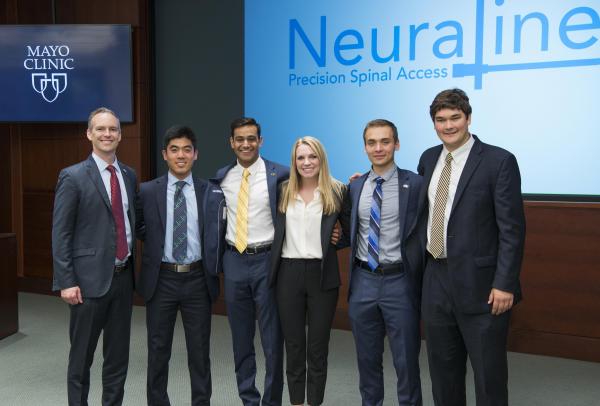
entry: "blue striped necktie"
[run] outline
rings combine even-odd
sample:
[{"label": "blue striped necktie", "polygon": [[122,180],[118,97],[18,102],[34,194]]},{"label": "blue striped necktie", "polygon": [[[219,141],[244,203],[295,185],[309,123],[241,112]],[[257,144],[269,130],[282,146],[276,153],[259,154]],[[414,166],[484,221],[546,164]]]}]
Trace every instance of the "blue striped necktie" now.
[{"label": "blue striped necktie", "polygon": [[183,188],[186,184],[185,180],[176,182],[176,190],[174,196],[173,230],[173,234],[172,255],[177,263],[183,263],[187,255],[187,208],[185,196],[183,192]]},{"label": "blue striped necktie", "polygon": [[383,178],[377,177],[375,179],[376,185],[373,191],[370,213],[369,231],[368,240],[368,258],[367,260],[369,268],[373,271],[379,266],[379,242],[381,218],[382,195],[383,197],[382,188]]}]

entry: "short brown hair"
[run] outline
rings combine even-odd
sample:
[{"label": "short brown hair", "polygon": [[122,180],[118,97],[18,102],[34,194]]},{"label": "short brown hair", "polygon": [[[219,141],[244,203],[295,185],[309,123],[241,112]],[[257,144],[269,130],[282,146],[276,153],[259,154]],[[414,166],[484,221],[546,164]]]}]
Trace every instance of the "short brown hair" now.
[{"label": "short brown hair", "polygon": [[472,111],[471,105],[469,103],[469,99],[466,93],[462,90],[457,88],[448,89],[441,92],[436,95],[430,107],[430,115],[432,120],[434,120],[436,113],[443,109],[456,109],[461,110],[465,114],[467,118],[471,115]]},{"label": "short brown hair", "polygon": [[397,129],[394,123],[388,120],[384,119],[375,119],[368,122],[365,127],[363,131],[363,140],[366,145],[366,133],[370,128],[379,127],[388,127],[392,129],[394,141],[395,143],[399,142],[398,133]]},{"label": "short brown hair", "polygon": [[115,112],[105,107],[100,107],[92,111],[88,117],[88,130],[92,130],[92,121],[95,116],[102,113],[108,113],[112,115],[116,118],[119,125],[119,131],[120,129],[120,120],[118,116],[117,116]]}]

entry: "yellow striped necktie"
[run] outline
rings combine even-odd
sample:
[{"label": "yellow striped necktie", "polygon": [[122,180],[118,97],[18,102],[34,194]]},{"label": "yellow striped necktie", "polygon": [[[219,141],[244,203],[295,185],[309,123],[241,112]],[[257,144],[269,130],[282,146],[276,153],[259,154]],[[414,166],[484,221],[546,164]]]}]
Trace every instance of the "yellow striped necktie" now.
[{"label": "yellow striped necktie", "polygon": [[438,183],[435,197],[431,225],[429,251],[434,258],[439,258],[443,253],[445,249],[444,227],[445,221],[445,211],[448,198],[451,170],[452,154],[448,153],[445,159],[445,165],[442,170]]},{"label": "yellow striped necktie", "polygon": [[249,191],[249,179],[250,173],[248,169],[243,170],[242,178],[238,195],[238,199],[236,213],[236,225],[235,246],[241,254],[247,248],[248,228],[248,213]]}]

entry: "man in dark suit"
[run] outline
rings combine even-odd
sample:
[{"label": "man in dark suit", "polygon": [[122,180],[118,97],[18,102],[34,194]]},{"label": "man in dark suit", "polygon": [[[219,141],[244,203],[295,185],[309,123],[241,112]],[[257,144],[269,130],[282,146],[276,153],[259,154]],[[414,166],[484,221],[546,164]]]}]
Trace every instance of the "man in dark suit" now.
[{"label": "man in dark suit", "polygon": [[192,167],[198,156],[195,134],[188,126],[174,126],[167,130],[164,138],[162,155],[170,171],[165,175],[140,185],[137,232],[138,237],[144,241],[142,268],[138,282],[138,291],[146,302],[148,346],[147,397],[149,405],[170,405],[167,389],[169,363],[177,311],[181,311],[187,349],[192,392],[191,405],[209,405],[212,391],[209,352],[211,324],[211,304],[218,298],[219,282],[214,273],[207,270],[215,266],[215,252],[206,248],[204,241],[216,237],[208,234],[204,226],[206,200],[212,188],[207,181],[192,176]]},{"label": "man in dark suit", "polygon": [[269,285],[271,246],[273,240],[279,184],[289,176],[289,168],[259,157],[259,150],[263,140],[260,131],[260,125],[252,118],[239,118],[231,123],[230,145],[237,158],[237,162],[220,169],[212,181],[219,185],[224,193],[226,204],[227,230],[221,246],[224,250],[223,258],[225,303],[232,334],[235,368],[239,395],[245,406],[261,406],[261,395],[255,385],[256,368],[254,340],[257,318],[265,359],[266,369],[262,406],[281,405],[283,386],[283,344],[274,291]]},{"label": "man in dark suit", "polygon": [[396,126],[391,121],[379,119],[368,122],[363,133],[365,150],[372,165],[371,170],[350,183],[348,192],[340,218],[344,238],[350,238],[351,251],[348,312],[356,345],[362,402],[362,406],[381,406],[384,398],[382,356],[384,349],[384,338],[387,334],[397,377],[397,397],[400,405],[422,405],[422,400],[418,359],[420,347],[419,314],[419,254],[407,249],[408,242],[416,223],[419,191],[422,183],[421,177],[409,171],[398,168],[394,160],[394,153],[400,148]]},{"label": "man in dark suit", "polygon": [[469,131],[472,110],[467,96],[461,89],[449,89],[438,94],[430,107],[430,114],[437,134],[443,144],[429,149],[421,156],[418,169],[425,182],[420,201],[420,226],[422,245],[426,247],[426,266],[423,281],[422,309],[435,406],[457,406],[466,404],[465,391],[466,360],[468,355],[474,372],[477,405],[508,405],[506,347],[510,310],[521,298],[519,279],[525,235],[525,223],[518,165],[514,155],[503,149],[483,143]]},{"label": "man in dark suit", "polygon": [[93,150],[87,160],[60,171],[56,189],[53,216],[52,243],[54,268],[53,289],[61,292],[61,298],[70,305],[70,347],[68,373],[68,405],[87,405],[90,380],[90,370],[99,336],[103,331],[103,352],[104,360],[102,374],[103,389],[102,405],[121,405],[124,393],[124,386],[128,366],[133,284],[135,202],[136,176],[134,170],[116,159],[116,151],[121,138],[120,122],[115,113],[106,108],[99,108],[91,113],[88,120],[87,138],[91,141]]}]

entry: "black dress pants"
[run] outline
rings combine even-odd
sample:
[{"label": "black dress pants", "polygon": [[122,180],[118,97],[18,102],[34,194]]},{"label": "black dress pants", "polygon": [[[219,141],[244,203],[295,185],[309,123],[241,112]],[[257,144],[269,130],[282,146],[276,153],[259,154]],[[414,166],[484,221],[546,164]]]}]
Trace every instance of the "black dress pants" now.
[{"label": "black dress pants", "polygon": [[457,309],[452,293],[450,274],[445,260],[436,260],[429,257],[427,263],[423,284],[422,311],[434,401],[435,406],[466,406],[465,380],[467,356],[473,368],[477,406],[508,406],[508,396],[507,338],[510,315],[510,311],[495,316],[489,312],[474,314],[463,313]]},{"label": "black dress pants", "polygon": [[338,298],[339,289],[335,288],[325,291],[321,289],[321,260],[305,259],[292,259],[282,258],[277,281],[277,300],[286,350],[286,372],[291,404],[304,404],[305,394],[309,405],[319,405],[323,402],[327,373],[327,362],[330,333]]},{"label": "black dress pants", "polygon": [[121,405],[123,400],[125,383],[128,367],[133,289],[132,269],[130,265],[126,270],[114,274],[110,288],[104,296],[97,298],[83,298],[83,303],[75,305],[70,305],[70,327],[69,331],[71,344],[69,356],[68,373],[68,403],[72,406],[86,405],[90,386],[90,370],[94,357],[94,353],[101,333],[103,332],[103,355],[104,359],[102,371],[102,405],[106,406]]},{"label": "black dress pants", "polygon": [[178,273],[168,270],[161,270],[154,295],[146,304],[148,347],[147,398],[149,406],[165,406],[171,404],[167,393],[169,364],[171,355],[174,327],[178,310],[180,310],[184,329],[188,358],[188,365],[191,382],[191,406],[210,405],[211,389],[211,381],[209,349],[211,326],[211,305],[203,269],[198,269],[185,273]]}]

